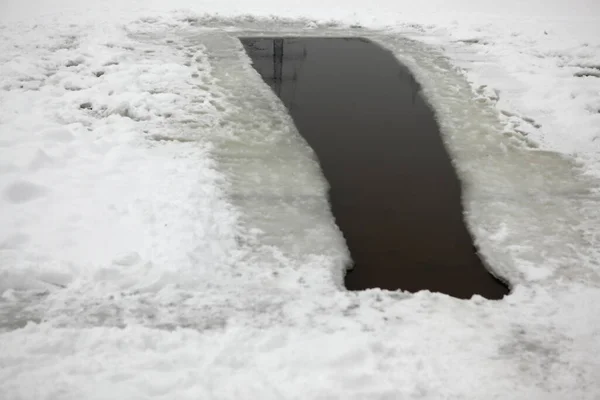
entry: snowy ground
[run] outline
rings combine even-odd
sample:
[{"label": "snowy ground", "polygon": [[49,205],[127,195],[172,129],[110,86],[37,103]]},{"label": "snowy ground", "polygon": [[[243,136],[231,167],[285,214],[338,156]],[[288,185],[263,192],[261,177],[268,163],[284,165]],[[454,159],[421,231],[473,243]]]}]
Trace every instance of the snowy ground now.
[{"label": "snowy ground", "polygon": [[[307,0],[295,5],[259,0],[252,2],[101,2],[89,4],[65,0],[50,2],[4,1],[0,10],[0,399],[338,399],[567,399],[600,399],[600,155],[600,7],[591,1],[479,2],[475,10],[465,0],[431,1],[426,4],[344,2]],[[236,36],[270,34],[365,36],[387,47],[414,71],[434,108],[465,187],[466,219],[491,269],[510,281],[514,291],[502,301],[458,300],[441,294],[374,291],[347,293],[342,286],[343,268],[349,256],[326,203],[327,186],[312,152],[297,133],[284,109],[253,69]]]}]

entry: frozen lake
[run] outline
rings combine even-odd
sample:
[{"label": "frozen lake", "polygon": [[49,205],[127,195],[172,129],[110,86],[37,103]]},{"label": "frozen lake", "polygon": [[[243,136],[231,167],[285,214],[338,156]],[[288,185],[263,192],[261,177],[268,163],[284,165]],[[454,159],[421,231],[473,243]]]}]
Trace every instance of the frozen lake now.
[{"label": "frozen lake", "polygon": [[[531,138],[550,137],[577,145],[594,136],[592,120],[576,109],[580,103],[569,103],[569,95],[580,93],[579,102],[598,78],[572,76],[574,71],[554,70],[555,55],[591,54],[593,45],[541,52],[539,42],[550,44],[563,37],[545,26],[509,19],[481,24],[478,17],[449,26],[467,31],[459,40],[438,26],[391,24],[378,30],[304,19],[207,16],[184,12],[145,14],[112,12],[127,2],[114,2],[105,18],[87,11],[96,4],[73,3],[74,11],[38,21],[28,8],[23,24],[3,24],[0,124],[0,292],[0,393],[8,398],[99,399],[108,396],[134,398],[295,399],[497,398],[561,400],[568,397],[595,400],[598,396],[598,333],[600,310],[598,181],[571,157],[546,148]],[[509,281],[512,292],[497,302],[476,295],[466,300],[428,291],[346,290],[343,279],[351,256],[326,199],[330,189],[314,150],[300,134],[288,110],[255,69],[239,37],[364,37],[384,47],[409,68],[436,117],[442,139],[461,182],[465,220],[487,269]],[[550,114],[542,106],[536,114],[505,108],[501,101],[525,99],[555,107]],[[563,122],[553,123],[553,115],[567,115],[574,127],[561,137]],[[490,70],[500,79],[498,87],[480,87],[472,82],[489,82]],[[524,92],[510,77],[512,72],[528,82]],[[544,87],[551,86],[554,102],[545,102]],[[582,24],[571,22],[565,34]],[[547,85],[556,80],[573,86]],[[366,25],[369,17],[356,16]]]}]

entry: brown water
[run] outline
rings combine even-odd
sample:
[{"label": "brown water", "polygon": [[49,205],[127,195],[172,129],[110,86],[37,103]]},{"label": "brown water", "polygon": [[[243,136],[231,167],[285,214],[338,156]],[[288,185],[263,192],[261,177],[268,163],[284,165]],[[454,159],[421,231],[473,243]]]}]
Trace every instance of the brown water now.
[{"label": "brown water", "polygon": [[509,290],[485,269],[475,251],[471,237],[464,224],[460,183],[444,146],[432,111],[421,95],[419,86],[410,73],[390,52],[364,39],[322,38],[243,38],[242,42],[256,69],[286,105],[299,131],[315,151],[330,186],[330,202],[336,222],[344,234],[354,262],[354,268],[345,278],[346,287],[352,291],[376,287],[393,290],[401,289],[413,292],[425,289],[464,298],[477,294],[493,299],[502,298]]}]

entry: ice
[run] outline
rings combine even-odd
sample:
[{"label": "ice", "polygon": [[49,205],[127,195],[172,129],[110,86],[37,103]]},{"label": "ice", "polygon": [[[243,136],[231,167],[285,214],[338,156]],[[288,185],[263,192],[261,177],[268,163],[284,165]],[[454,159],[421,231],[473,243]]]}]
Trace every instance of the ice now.
[{"label": "ice", "polygon": [[[344,272],[350,265],[349,255],[341,233],[334,223],[327,200],[328,185],[322,174],[314,153],[298,132],[282,104],[250,66],[250,61],[237,38],[222,34],[203,35],[202,41],[212,58],[214,77],[223,87],[225,101],[229,102],[223,123],[225,127],[222,136],[214,136],[215,147],[213,153],[220,170],[224,171],[230,184],[229,192],[235,206],[243,211],[240,221],[250,240],[262,246],[251,246],[249,257],[258,257],[261,261],[261,268],[265,268],[268,259],[276,270],[282,263],[288,268],[299,268],[310,264],[309,260],[318,257],[322,270],[330,272],[332,281],[339,288],[343,287]],[[322,276],[311,269],[302,275],[304,281]],[[278,250],[279,257],[272,258],[273,248]]]},{"label": "ice", "polygon": [[[593,190],[597,184],[594,179],[583,176],[573,161],[557,153],[538,150],[526,141],[495,134],[504,128],[494,109],[481,102],[475,102],[467,96],[457,96],[456,93],[469,93],[469,86],[448,72],[451,66],[443,66],[443,61],[427,59],[424,52],[418,51],[412,54],[406,51],[412,43],[404,42],[398,49],[397,55],[411,65],[424,84],[425,93],[437,112],[447,146],[455,158],[458,171],[464,183],[464,200],[467,210],[467,221],[492,270],[505,277],[514,285],[521,280],[515,273],[520,267],[506,265],[500,260],[508,252],[513,254],[512,259],[543,266],[546,272],[560,268],[560,264],[578,259],[584,253],[595,254],[583,238],[587,229],[574,230],[573,226],[581,221],[592,226],[600,222],[592,207],[596,200]],[[594,265],[583,263],[568,266],[598,283],[598,272]],[[550,272],[544,279],[556,279]],[[562,232],[559,238],[553,232]],[[507,230],[510,234],[498,234]]]},{"label": "ice", "polygon": [[[342,12],[337,1],[323,0],[284,5],[265,0],[249,2],[201,2],[191,11],[166,12],[183,3],[122,1],[84,4],[63,0],[51,3],[4,2],[1,9],[0,102],[0,397],[9,399],[202,398],[345,398],[349,399],[426,398],[597,399],[600,366],[597,359],[600,306],[597,158],[595,78],[573,76],[598,64],[597,6],[595,2],[428,2],[423,4],[346,2]],[[341,286],[341,275],[349,257],[326,204],[327,187],[316,161],[275,96],[254,71],[236,36],[279,35],[363,35],[384,45],[413,70],[435,111],[464,186],[467,222],[491,270],[510,281],[512,294],[498,303],[477,297],[465,302],[428,291],[415,294],[374,290],[349,294]],[[259,18],[275,12],[281,18]]]}]

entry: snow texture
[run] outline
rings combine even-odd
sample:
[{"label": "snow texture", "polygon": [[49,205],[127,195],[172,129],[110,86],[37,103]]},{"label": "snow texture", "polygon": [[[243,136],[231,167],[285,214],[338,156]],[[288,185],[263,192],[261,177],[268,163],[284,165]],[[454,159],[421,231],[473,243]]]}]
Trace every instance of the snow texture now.
[{"label": "snow texture", "polygon": [[[600,399],[600,190],[600,6],[594,1],[469,2],[432,0],[424,4],[322,0],[288,4],[265,0],[228,2],[134,1],[83,3],[67,0],[47,2],[9,0],[0,4],[0,399],[332,399]],[[255,72],[237,37],[265,34],[362,36],[384,45],[414,72],[434,110],[464,185],[465,218],[490,269],[511,283],[512,293],[501,301],[463,300],[424,291],[415,294],[377,290],[346,292],[341,281],[350,256],[326,202],[327,185],[312,151],[298,133],[283,106]]]}]

